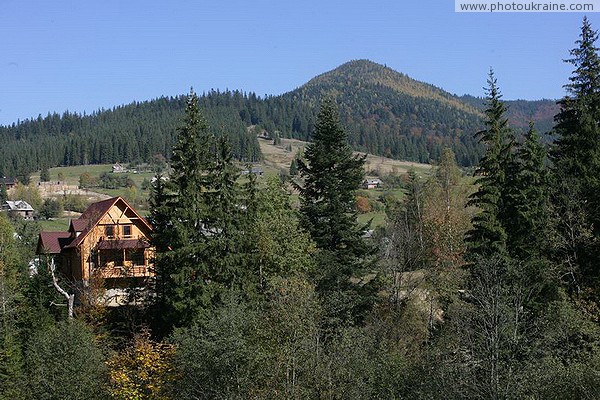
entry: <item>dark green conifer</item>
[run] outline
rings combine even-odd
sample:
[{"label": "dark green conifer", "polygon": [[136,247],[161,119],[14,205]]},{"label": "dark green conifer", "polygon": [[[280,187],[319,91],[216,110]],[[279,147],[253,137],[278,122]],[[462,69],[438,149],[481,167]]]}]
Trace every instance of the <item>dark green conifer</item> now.
[{"label": "dark green conifer", "polygon": [[593,30],[588,20],[584,17],[580,37],[576,42],[577,47],[570,51],[571,58],[565,61],[574,66],[570,83],[564,86],[568,93],[559,103],[561,110],[555,119],[556,123],[554,133],[558,136],[551,154],[553,165],[553,187],[552,200],[557,216],[557,230],[559,241],[559,254],[569,269],[571,287],[579,291],[583,283],[593,285],[600,272],[597,261],[600,249],[596,241],[600,234],[600,137],[600,58],[596,44],[598,33]]},{"label": "dark green conifer", "polygon": [[514,136],[508,125],[508,121],[505,115],[506,107],[501,100],[501,94],[492,70],[490,72],[488,80],[485,129],[475,134],[479,141],[486,149],[476,171],[478,189],[471,197],[469,204],[478,207],[482,211],[473,218],[473,228],[469,233],[467,239],[470,251],[470,255],[483,256],[507,254],[506,240],[507,242],[506,221],[510,220],[511,204],[507,190],[514,171],[513,149],[514,145]]},{"label": "dark green conifer", "polygon": [[530,260],[547,254],[548,246],[549,211],[548,180],[548,171],[546,167],[546,151],[531,121],[523,143],[519,147],[516,155],[518,168],[514,181],[515,185],[511,192],[513,196],[512,203],[516,205],[512,228],[509,234],[509,249],[511,254],[522,260]]},{"label": "dark green conifer", "polygon": [[600,173],[600,128],[598,124],[600,120],[600,58],[596,44],[598,37],[597,32],[593,30],[588,20],[584,18],[581,30],[580,39],[576,41],[578,47],[570,51],[572,58],[565,61],[575,67],[570,78],[570,83],[564,86],[568,95],[560,101],[561,110],[556,117],[556,125],[554,130],[558,137],[552,153],[556,174],[564,177],[568,176],[574,179],[586,202],[586,208],[595,233],[600,233]]},{"label": "dark green conifer", "polygon": [[8,195],[6,187],[6,185],[2,184],[0,184],[0,203],[4,203],[7,199],[8,201]]},{"label": "dark green conifer", "polygon": [[42,182],[46,182],[50,181],[50,173],[48,168],[47,167],[43,167],[40,174],[40,181]]},{"label": "dark green conifer", "polygon": [[298,187],[301,199],[301,221],[303,226],[310,234],[320,251],[318,256],[317,289],[324,300],[332,324],[356,322],[360,320],[371,301],[368,285],[357,283],[364,276],[368,258],[372,250],[362,237],[366,228],[357,223],[357,212],[355,204],[355,194],[364,176],[363,166],[366,156],[354,156],[347,142],[347,134],[340,126],[337,108],[332,99],[328,98],[322,102],[313,135],[313,141],[305,150],[305,161],[299,160],[298,170],[305,183]]},{"label": "dark green conifer", "polygon": [[171,165],[172,171],[167,181],[158,178],[154,184],[151,215],[156,224],[154,239],[158,249],[157,262],[159,305],[160,319],[167,323],[162,327],[168,332],[172,326],[188,325],[200,310],[210,305],[211,296],[206,290],[207,280],[211,277],[203,256],[209,231],[205,225],[209,215],[209,209],[205,196],[208,185],[208,171],[214,165],[214,140],[207,130],[207,125],[200,113],[197,96],[192,90],[188,98],[184,123],[178,133],[177,143],[174,147]]}]

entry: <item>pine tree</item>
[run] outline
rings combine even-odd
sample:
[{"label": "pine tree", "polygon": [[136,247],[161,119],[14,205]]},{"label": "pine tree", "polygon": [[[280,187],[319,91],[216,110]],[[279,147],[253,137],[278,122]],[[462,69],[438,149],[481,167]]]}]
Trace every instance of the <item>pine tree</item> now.
[{"label": "pine tree", "polygon": [[290,176],[296,176],[298,172],[298,163],[296,158],[293,158],[290,165],[289,172]]},{"label": "pine tree", "polygon": [[575,67],[570,78],[570,83],[565,85],[568,95],[559,102],[561,109],[556,118],[555,132],[558,136],[552,155],[557,180],[567,177],[575,180],[575,184],[581,192],[586,202],[586,208],[595,233],[600,233],[600,177],[598,173],[600,169],[600,127],[598,123],[600,119],[600,58],[596,44],[598,33],[593,30],[588,20],[584,18],[581,30],[580,39],[576,41],[578,47],[570,51],[572,58],[565,61]]},{"label": "pine tree", "polygon": [[239,170],[234,164],[230,145],[226,137],[215,138],[208,130],[207,125],[200,114],[197,96],[192,92],[189,97],[184,125],[179,131],[177,144],[174,148],[171,166],[172,170],[168,180],[156,179],[151,198],[151,217],[155,224],[155,243],[159,252],[157,261],[158,275],[159,311],[166,323],[161,327],[168,331],[174,326],[188,326],[210,307],[219,304],[225,292],[247,285],[252,287],[252,277],[244,267],[244,253],[247,249],[244,236],[244,224],[242,196],[236,182],[239,176]]},{"label": "pine tree", "polygon": [[337,108],[332,99],[328,98],[322,102],[313,135],[313,142],[306,148],[305,161],[299,160],[298,170],[304,181],[303,185],[298,187],[301,199],[300,209],[302,226],[309,232],[319,250],[317,280],[317,289],[323,298],[334,325],[338,323],[350,323],[359,321],[370,304],[369,284],[363,286],[353,282],[351,278],[360,279],[365,272],[368,257],[372,250],[362,237],[365,227],[358,224],[355,200],[355,193],[363,179],[364,174],[363,167],[366,156],[354,156],[347,142],[347,134],[340,126]]},{"label": "pine tree", "polygon": [[6,185],[2,184],[0,184],[0,203],[2,203],[3,204],[7,199],[8,201],[8,195],[6,187]]}]

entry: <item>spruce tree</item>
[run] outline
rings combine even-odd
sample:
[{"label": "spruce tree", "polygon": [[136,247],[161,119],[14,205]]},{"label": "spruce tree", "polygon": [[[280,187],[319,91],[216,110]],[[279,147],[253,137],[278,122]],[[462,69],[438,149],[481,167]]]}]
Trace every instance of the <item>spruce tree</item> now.
[{"label": "spruce tree", "polygon": [[554,131],[558,138],[551,153],[553,164],[553,187],[552,200],[557,216],[557,225],[559,256],[568,270],[563,274],[570,277],[571,287],[579,292],[583,284],[592,286],[600,273],[597,263],[597,256],[600,252],[598,241],[600,233],[600,170],[600,72],[600,58],[596,44],[598,33],[593,30],[588,20],[584,18],[577,47],[570,51],[571,58],[565,61],[574,66],[570,82],[565,87],[567,94],[559,103],[561,109],[555,119],[556,123]]},{"label": "spruce tree", "polygon": [[3,204],[7,199],[8,201],[8,195],[6,187],[6,185],[2,184],[0,184],[0,204]]},{"label": "spruce tree", "polygon": [[184,123],[179,131],[171,162],[172,171],[165,183],[159,177],[155,182],[151,201],[152,205],[151,216],[156,225],[154,239],[158,252],[156,263],[158,279],[158,306],[159,320],[163,323],[162,327],[167,332],[174,326],[188,325],[200,310],[208,306],[212,296],[207,292],[206,283],[210,276],[205,260],[202,255],[206,245],[208,231],[204,225],[209,215],[205,194],[208,186],[207,173],[214,163],[214,139],[208,132],[208,127],[199,110],[197,95],[192,90],[188,98]]},{"label": "spruce tree", "polygon": [[358,322],[371,302],[369,286],[355,283],[365,273],[368,257],[373,249],[361,238],[366,228],[357,223],[357,215],[355,195],[364,176],[363,166],[366,156],[354,156],[347,142],[347,135],[340,125],[337,108],[332,99],[328,98],[322,102],[313,134],[313,142],[306,147],[305,160],[298,160],[298,171],[305,182],[299,187],[301,202],[300,210],[302,226],[309,232],[319,251],[318,258],[317,289],[323,299],[332,324]]},{"label": "spruce tree", "polygon": [[251,284],[253,278],[244,267],[247,247],[244,235],[246,219],[244,215],[243,200],[236,182],[239,176],[239,169],[235,167],[230,145],[226,137],[215,138],[208,130],[208,126],[200,114],[197,96],[192,92],[189,97],[184,124],[179,131],[177,144],[174,148],[169,179],[164,181],[158,176],[153,185],[151,204],[151,217],[155,225],[154,241],[159,253],[157,257],[159,308],[166,332],[175,326],[188,326],[212,306],[220,304],[225,293]]},{"label": "spruce tree", "polygon": [[575,184],[581,192],[585,199],[587,211],[595,233],[600,233],[600,199],[598,195],[600,188],[600,130],[598,123],[600,119],[600,58],[596,44],[598,33],[593,30],[588,20],[584,18],[581,30],[580,39],[576,41],[578,47],[570,51],[572,58],[565,61],[575,67],[570,78],[570,83],[566,85],[567,95],[559,103],[561,109],[556,118],[555,133],[558,137],[552,155],[556,174],[558,179],[568,177],[575,180]]},{"label": "spruce tree", "polygon": [[509,249],[511,254],[518,259],[525,260],[538,259],[546,254],[548,249],[549,207],[549,182],[548,171],[546,167],[546,151],[531,121],[523,143],[519,146],[516,154],[518,169],[514,181],[515,185],[514,189],[510,191],[512,195],[512,202],[515,206],[516,212],[513,219],[512,229],[509,233]]},{"label": "spruce tree", "polygon": [[298,172],[298,163],[296,158],[293,158],[290,165],[289,172],[290,176],[296,176]]},{"label": "spruce tree", "polygon": [[510,220],[511,204],[507,189],[514,173],[514,161],[513,156],[514,136],[508,125],[508,121],[505,115],[507,106],[501,101],[501,94],[494,73],[490,71],[488,79],[486,116],[485,123],[485,129],[476,134],[479,142],[485,146],[485,153],[480,162],[476,171],[478,190],[471,196],[469,204],[478,207],[481,211],[473,219],[473,228],[468,234],[467,239],[470,256],[507,255],[507,242],[506,223]]},{"label": "spruce tree", "polygon": [[46,182],[50,181],[50,173],[48,168],[47,167],[43,167],[40,174],[40,181],[42,182]]}]

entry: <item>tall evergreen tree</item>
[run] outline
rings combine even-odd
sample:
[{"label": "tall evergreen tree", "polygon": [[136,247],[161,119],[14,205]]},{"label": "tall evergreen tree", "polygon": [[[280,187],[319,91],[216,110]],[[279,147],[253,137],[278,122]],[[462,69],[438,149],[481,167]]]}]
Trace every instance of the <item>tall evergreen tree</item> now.
[{"label": "tall evergreen tree", "polygon": [[189,97],[184,124],[178,135],[178,142],[174,148],[171,165],[172,171],[168,180],[156,179],[153,186],[151,202],[151,217],[155,224],[155,243],[159,252],[157,261],[158,275],[159,310],[167,323],[163,326],[167,331],[174,326],[187,326],[212,305],[219,304],[225,292],[248,284],[253,278],[242,268],[246,247],[240,235],[244,232],[243,206],[240,191],[236,182],[239,176],[239,169],[234,165],[231,148],[226,137],[215,138],[208,130],[208,126],[200,114],[197,96],[192,92]]},{"label": "tall evergreen tree", "polygon": [[[560,255],[568,269],[564,276],[571,276],[573,285],[579,292],[582,283],[594,285],[600,273],[596,260],[600,250],[597,243],[600,232],[600,182],[600,107],[600,58],[596,44],[598,33],[593,30],[587,18],[584,18],[577,47],[570,51],[571,58],[565,61],[574,66],[570,83],[564,86],[568,93],[559,103],[561,109],[556,118],[555,134],[559,136],[551,153],[553,164],[553,186],[558,189],[553,191],[553,201],[558,217],[557,231],[560,242]],[[587,227],[591,227],[591,237]]]},{"label": "tall evergreen tree", "polygon": [[540,140],[532,121],[523,143],[519,147],[516,155],[517,163],[517,172],[514,179],[515,187],[511,190],[512,202],[515,206],[516,210],[509,234],[509,250],[513,256],[522,260],[538,259],[548,253],[549,205],[549,178],[546,163],[546,151]]},{"label": "tall evergreen tree", "polygon": [[311,235],[319,251],[317,289],[324,300],[330,317],[335,323],[350,323],[359,321],[370,304],[369,286],[355,283],[365,273],[368,258],[372,250],[362,237],[366,227],[357,223],[357,212],[355,206],[355,194],[364,176],[363,166],[365,161],[365,156],[354,156],[347,142],[347,134],[340,126],[338,112],[335,104],[331,98],[327,98],[322,103],[313,134],[313,141],[305,150],[305,160],[298,160],[298,170],[305,183],[298,187],[301,198],[300,208],[302,225]]},{"label": "tall evergreen tree", "polygon": [[4,201],[8,200],[8,195],[6,187],[6,185],[2,184],[0,184],[0,202],[3,203],[4,203]]},{"label": "tall evergreen tree", "polygon": [[506,189],[514,171],[513,149],[514,145],[514,136],[508,125],[508,121],[505,115],[507,106],[501,101],[501,94],[492,70],[488,78],[486,119],[485,124],[486,128],[475,135],[479,141],[486,149],[476,171],[478,189],[471,197],[469,204],[480,208],[481,212],[473,218],[473,228],[469,233],[467,238],[471,255],[486,256],[494,254],[502,255],[507,253],[506,242],[507,238],[506,227],[506,222],[510,220],[511,202]]},{"label": "tall evergreen tree", "polygon": [[207,230],[204,224],[209,214],[205,194],[208,186],[207,173],[214,163],[214,139],[208,132],[208,127],[199,110],[197,95],[192,90],[188,98],[184,123],[178,133],[177,143],[174,147],[171,166],[173,171],[166,182],[158,178],[154,184],[151,216],[157,225],[154,240],[159,252],[156,263],[158,276],[159,312],[162,320],[167,323],[162,327],[169,331],[172,326],[188,324],[200,310],[210,304],[211,295],[206,290],[206,283],[210,275],[202,255],[206,247],[206,238]]},{"label": "tall evergreen tree", "polygon": [[40,174],[40,181],[42,182],[46,182],[50,181],[50,173],[48,168],[47,167],[43,167]]}]

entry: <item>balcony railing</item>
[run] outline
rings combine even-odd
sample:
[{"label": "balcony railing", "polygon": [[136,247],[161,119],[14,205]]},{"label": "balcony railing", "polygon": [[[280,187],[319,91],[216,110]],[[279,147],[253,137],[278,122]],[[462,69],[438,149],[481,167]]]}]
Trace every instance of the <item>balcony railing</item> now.
[{"label": "balcony railing", "polygon": [[147,277],[151,277],[155,275],[153,265],[136,265],[129,261],[124,261],[123,264],[125,265],[115,265],[115,262],[107,262],[105,266],[100,269],[100,273],[103,278],[128,278]]}]

